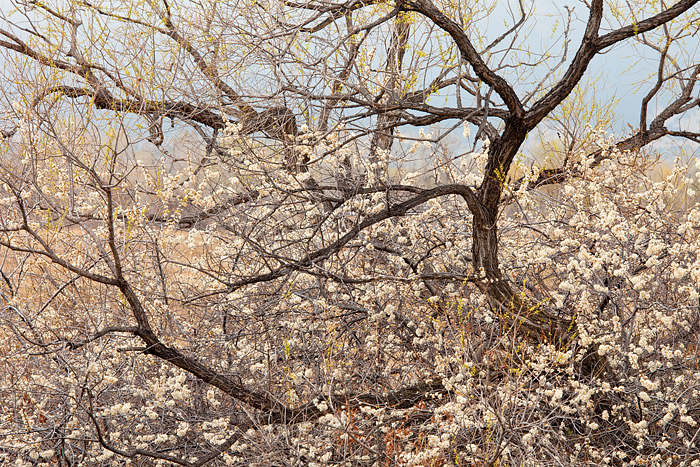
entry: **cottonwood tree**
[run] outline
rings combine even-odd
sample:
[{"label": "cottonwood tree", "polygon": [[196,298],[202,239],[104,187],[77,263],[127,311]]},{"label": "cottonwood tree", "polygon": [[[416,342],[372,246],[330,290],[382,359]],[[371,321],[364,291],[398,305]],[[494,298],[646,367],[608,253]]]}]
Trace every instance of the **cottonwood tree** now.
[{"label": "cottonwood tree", "polygon": [[[692,151],[700,133],[686,122],[698,117],[697,2],[587,2],[559,8],[550,23],[542,10],[557,6],[520,2],[482,4],[429,1],[120,2],[72,0],[52,3],[16,1],[4,10],[0,36],[4,108],[0,170],[0,292],[2,348],[0,458],[14,465],[619,465],[644,464],[696,465],[700,459],[698,341],[700,262],[700,219],[693,168],[680,151]],[[613,103],[596,101],[594,78],[587,75],[597,56],[624,42],[634,56],[653,57],[655,73],[638,84],[639,117],[624,134],[610,134]],[[546,23],[548,42],[538,45],[531,34]],[[546,157],[534,158],[538,136]]]}]

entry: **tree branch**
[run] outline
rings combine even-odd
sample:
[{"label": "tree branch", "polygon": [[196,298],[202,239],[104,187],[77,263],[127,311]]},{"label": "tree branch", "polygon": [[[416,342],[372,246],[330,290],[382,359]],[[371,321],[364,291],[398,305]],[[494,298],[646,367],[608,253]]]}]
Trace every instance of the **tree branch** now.
[{"label": "tree branch", "polygon": [[463,57],[472,67],[477,75],[497,92],[515,118],[521,118],[524,114],[523,105],[511,85],[502,77],[490,69],[483,60],[482,56],[474,47],[462,27],[446,16],[429,0],[406,0],[401,7],[406,11],[416,11],[429,18],[439,27],[448,33],[455,42]]}]

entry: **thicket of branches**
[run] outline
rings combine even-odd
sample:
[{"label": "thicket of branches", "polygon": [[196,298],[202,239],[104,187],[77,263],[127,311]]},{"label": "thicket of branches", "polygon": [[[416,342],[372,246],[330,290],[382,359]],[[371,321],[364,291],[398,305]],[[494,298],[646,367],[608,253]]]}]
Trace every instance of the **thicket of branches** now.
[{"label": "thicket of branches", "polygon": [[[0,15],[2,138],[0,145],[0,398],[0,459],[9,465],[422,465],[700,465],[700,212],[693,152],[700,141],[697,36],[700,20],[696,0],[669,2],[583,2],[544,16],[541,2],[346,1],[65,1],[48,3],[14,0]],[[596,56],[621,43],[654,64],[655,74],[638,84],[639,117],[624,134],[610,134],[614,102],[597,102],[594,78],[587,73]],[[546,42],[532,41],[544,29]]]}]

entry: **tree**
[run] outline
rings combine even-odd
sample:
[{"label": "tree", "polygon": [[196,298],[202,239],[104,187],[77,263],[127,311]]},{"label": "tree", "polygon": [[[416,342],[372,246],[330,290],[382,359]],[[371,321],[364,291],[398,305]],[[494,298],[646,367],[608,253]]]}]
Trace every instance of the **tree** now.
[{"label": "tree", "polygon": [[[538,19],[535,4],[479,5],[424,0],[323,2],[93,2],[73,0],[55,4],[16,0],[0,27],[6,113],[0,167],[0,228],[4,411],[0,455],[18,465],[464,465],[690,463],[698,460],[699,372],[697,366],[700,281],[700,215],[691,172],[680,158],[667,175],[654,173],[663,161],[649,145],[662,139],[700,143],[700,132],[682,125],[700,104],[696,89],[700,66],[691,52],[699,19],[695,0],[650,5],[596,0],[565,10],[542,52],[534,51],[529,33]],[[656,57],[656,75],[643,84],[639,120],[621,140],[606,134],[607,115],[592,123],[594,100],[581,85],[594,57],[623,42]],[[527,157],[528,138],[540,131],[550,151],[546,167]],[[507,17],[504,31],[487,31],[489,14]]]}]

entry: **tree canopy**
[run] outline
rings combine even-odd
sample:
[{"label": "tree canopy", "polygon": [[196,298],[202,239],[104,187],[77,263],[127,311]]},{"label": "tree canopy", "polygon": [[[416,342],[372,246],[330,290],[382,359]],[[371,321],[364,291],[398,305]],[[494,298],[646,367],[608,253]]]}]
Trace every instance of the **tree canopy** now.
[{"label": "tree canopy", "polygon": [[[15,465],[411,465],[700,465],[700,214],[697,159],[700,67],[697,37],[700,19],[697,1],[653,2],[589,0],[571,7],[539,2],[362,1],[38,1],[13,0],[0,16],[2,105],[0,152],[0,313],[1,370],[0,459]],[[618,79],[637,82],[635,120],[613,133],[615,102],[597,100],[593,60],[622,43],[652,67],[649,78],[631,72]]]}]

